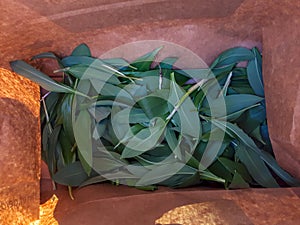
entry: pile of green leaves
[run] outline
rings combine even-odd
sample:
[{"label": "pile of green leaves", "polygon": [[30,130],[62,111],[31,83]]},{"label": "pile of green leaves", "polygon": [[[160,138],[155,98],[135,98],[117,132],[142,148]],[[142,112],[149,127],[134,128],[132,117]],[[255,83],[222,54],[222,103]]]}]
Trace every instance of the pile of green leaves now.
[{"label": "pile of green leaves", "polygon": [[[42,98],[41,120],[42,124],[42,159],[47,163],[52,179],[58,183],[70,186],[81,186],[109,180],[115,182],[146,189],[154,189],[158,184],[173,187],[184,187],[198,184],[215,182],[223,184],[225,188],[246,188],[252,186],[277,187],[281,184],[298,186],[299,182],[293,178],[279,166],[273,156],[268,133],[262,74],[262,57],[257,48],[250,49],[239,47],[228,49],[218,56],[208,69],[183,69],[173,68],[177,58],[166,58],[157,64],[153,63],[160,48],[144,55],[130,63],[121,58],[101,59],[92,57],[90,50],[84,43],[75,48],[70,56],[60,58],[49,52],[38,55],[32,59],[51,58],[58,62],[64,75],[64,82],[55,81],[23,61],[18,60],[10,63],[14,71],[36,82],[50,92]],[[239,62],[246,62],[244,68]]]}]

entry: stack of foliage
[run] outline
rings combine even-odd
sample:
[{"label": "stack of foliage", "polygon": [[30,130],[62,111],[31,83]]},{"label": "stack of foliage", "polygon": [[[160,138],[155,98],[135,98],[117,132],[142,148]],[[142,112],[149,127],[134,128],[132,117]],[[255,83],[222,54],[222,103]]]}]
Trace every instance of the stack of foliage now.
[{"label": "stack of foliage", "polygon": [[[130,63],[121,58],[101,59],[92,57],[90,50],[85,44],[80,44],[68,57],[60,58],[50,52],[37,55],[32,59],[49,58],[57,60],[64,75],[63,83],[55,81],[23,61],[19,60],[10,63],[14,71],[36,82],[50,93],[42,97],[41,121],[42,127],[42,159],[47,163],[52,179],[56,182],[70,187],[86,185],[109,180],[113,182],[146,189],[153,189],[158,185],[173,187],[183,187],[205,183],[221,183],[226,188],[246,188],[252,186],[277,187],[281,184],[285,185],[298,186],[299,182],[293,178],[279,166],[273,156],[268,133],[262,76],[262,56],[256,48],[250,49],[239,47],[228,49],[218,56],[208,69],[179,69],[174,67],[177,58],[166,58],[160,62],[154,62],[156,56],[161,49],[156,49]],[[245,62],[243,67],[239,62]]]}]

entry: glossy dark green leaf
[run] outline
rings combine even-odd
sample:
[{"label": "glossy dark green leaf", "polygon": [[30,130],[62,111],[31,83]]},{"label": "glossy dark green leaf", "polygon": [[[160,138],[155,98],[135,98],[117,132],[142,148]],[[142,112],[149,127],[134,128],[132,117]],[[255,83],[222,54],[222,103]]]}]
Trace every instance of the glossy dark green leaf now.
[{"label": "glossy dark green leaf", "polygon": [[[206,104],[205,106],[210,108],[203,108],[201,111],[205,112],[206,114],[211,115],[212,111],[214,113],[214,117],[224,117],[228,115],[228,114],[232,114],[239,111],[252,106],[262,101],[264,99],[262,98],[254,95],[244,94],[238,94],[234,95],[229,95],[224,97],[220,97],[214,100],[210,101],[209,101],[208,105]],[[225,109],[224,107],[224,103],[226,107]]]},{"label": "glossy dark green leaf", "polygon": [[[266,163],[267,163],[272,170],[274,172],[283,180],[291,185],[295,186],[299,186],[299,181],[295,179],[287,173],[280,167],[276,161],[270,154],[259,149],[251,138],[239,128],[237,126],[230,123],[226,123],[216,120],[215,120],[211,122],[213,122],[222,129],[227,129],[228,134],[238,138],[247,148],[248,152],[250,152],[249,147],[253,153],[252,155],[257,158],[257,156]],[[256,156],[253,154],[256,153]],[[254,174],[249,173],[252,175]]]},{"label": "glossy dark green leaf", "polygon": [[229,185],[232,180],[233,177],[231,172],[229,171],[217,160],[209,167],[209,171],[210,171],[218,177],[223,178],[225,182],[224,181],[225,188],[228,188]]},{"label": "glossy dark green leaf", "polygon": [[236,47],[227,50],[221,53],[213,63],[212,62],[211,68],[216,68],[223,67],[228,65],[237,63],[242,61],[246,61],[254,59],[254,54],[249,49],[242,47]]},{"label": "glossy dark green leaf", "polygon": [[223,157],[219,157],[218,160],[224,167],[225,168],[234,175],[237,171],[241,177],[242,176],[243,179],[248,182],[251,182],[252,179],[245,166],[239,162],[233,161],[227,158]]},{"label": "glossy dark green leaf", "polygon": [[268,153],[263,151],[262,153],[262,157],[265,162],[272,170],[278,176],[285,182],[289,185],[298,187],[300,186],[300,182],[298,179],[294,178],[288,173],[281,168],[273,157]]},{"label": "glossy dark green leaf", "polygon": [[71,144],[75,142],[73,130],[72,117],[72,104],[74,96],[73,94],[67,94],[66,96],[65,94],[63,101],[62,99],[61,112],[63,119],[63,128],[65,132],[66,137],[70,140]]},{"label": "glossy dark green leaf", "polygon": [[223,117],[222,117],[218,119],[230,121],[231,122],[237,120],[243,113],[252,108],[259,106],[259,102],[258,104],[255,104],[248,107],[246,107],[240,110],[229,114],[228,112],[227,115]]},{"label": "glossy dark green leaf", "polygon": [[248,110],[242,117],[240,117],[238,121],[237,120],[239,126],[247,133],[251,133],[255,128],[259,126],[265,121],[266,117],[266,108],[262,105],[260,105],[258,106]]},{"label": "glossy dark green leaf", "polygon": [[255,58],[249,61],[248,64],[247,69],[248,79],[250,84],[256,95],[264,97],[264,90],[262,72],[262,58],[260,53],[257,48],[253,48],[252,51],[255,57]]},{"label": "glossy dark green leaf", "polygon": [[151,65],[155,59],[155,58],[158,53],[162,48],[163,47],[161,47],[154,50],[153,51],[146,54],[133,61],[130,65],[135,68],[137,68],[138,71],[147,71],[149,70]]},{"label": "glossy dark green leaf", "polygon": [[229,186],[230,189],[236,189],[247,188],[251,187],[249,185],[238,172],[235,172],[232,180]]},{"label": "glossy dark green leaf", "polygon": [[71,142],[67,136],[64,130],[65,129],[62,129],[59,136],[59,142],[61,146],[61,151],[64,163],[67,164],[74,162],[76,159],[75,149],[72,149],[76,147],[75,146],[74,142]]},{"label": "glossy dark green leaf", "polygon": [[43,52],[45,53],[41,53],[32,57],[31,60],[40,59],[46,58],[53,59],[57,60],[59,64],[61,64],[60,60],[61,59],[57,57],[54,53],[50,52]]},{"label": "glossy dark green leaf", "polygon": [[273,177],[265,163],[257,152],[255,152],[248,148],[243,146],[244,145],[240,145],[236,148],[236,152],[237,156],[241,161],[247,168],[248,171],[256,182],[262,186],[271,188],[272,187],[279,187],[278,183],[276,181]]},{"label": "glossy dark green leaf", "polygon": [[50,174],[51,174],[52,177],[55,172],[56,172],[57,168],[57,161],[56,152],[56,148],[59,138],[59,134],[61,130],[61,126],[56,126],[53,130],[53,131],[49,136],[48,146],[47,153],[47,162]]},{"label": "glossy dark green leaf", "polygon": [[77,161],[75,162],[67,165],[67,166],[55,173],[53,177],[54,181],[60,184],[70,186],[78,186],[82,184],[88,177],[79,161]]},{"label": "glossy dark green leaf", "polygon": [[88,46],[84,43],[83,43],[79,45],[72,51],[71,55],[74,56],[91,56],[91,52]]},{"label": "glossy dark green leaf", "polygon": [[17,61],[10,62],[10,64],[13,70],[17,73],[39,84],[40,86],[49,91],[65,93],[75,93],[75,90],[61,83],[59,83],[50,78],[50,77],[39,71],[25,62],[21,60],[17,60]]},{"label": "glossy dark green leaf", "polygon": [[204,171],[200,171],[200,179],[204,180],[217,182],[221,183],[225,183],[226,181],[226,180],[220,177],[219,177],[212,173],[208,170],[202,170]]},{"label": "glossy dark green leaf", "polygon": [[69,67],[80,64],[80,65],[89,66],[96,64],[97,65],[101,65],[101,69],[103,64],[103,63],[100,59],[96,59],[92,57],[84,56],[68,56],[64,58],[61,61],[64,66],[65,67]]}]

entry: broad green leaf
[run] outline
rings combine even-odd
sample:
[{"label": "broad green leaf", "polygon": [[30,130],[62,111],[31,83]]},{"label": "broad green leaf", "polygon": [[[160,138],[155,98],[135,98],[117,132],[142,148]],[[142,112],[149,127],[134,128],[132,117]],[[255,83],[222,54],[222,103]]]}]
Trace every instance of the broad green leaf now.
[{"label": "broad green leaf", "polygon": [[204,170],[199,172],[200,174],[200,179],[209,181],[213,181],[221,183],[225,183],[226,182],[225,179],[222,178],[217,176],[209,171],[210,170]]},{"label": "broad green leaf", "polygon": [[[212,74],[210,69],[208,68],[205,68],[201,69],[177,69],[173,71],[177,72],[175,74],[182,76],[188,77],[193,79],[186,83],[190,83],[192,84],[197,83],[199,80],[204,79],[208,79],[210,75],[212,78]],[[179,76],[176,76],[176,80],[178,80]]]},{"label": "broad green leaf", "polygon": [[187,186],[188,183],[192,185],[198,184],[200,181],[200,176],[197,169],[184,165],[178,172],[169,178],[160,182],[159,181],[159,185],[170,186],[168,187],[176,188],[181,187],[185,182]]},{"label": "broad green leaf", "polygon": [[111,108],[109,107],[92,107],[88,109],[88,110],[93,117],[97,123],[98,123],[103,120],[107,118],[110,114],[111,112]]},{"label": "broad green leaf", "polygon": [[129,64],[125,59],[121,58],[112,58],[108,59],[102,59],[103,62],[119,69],[121,69],[121,68],[129,66]]},{"label": "broad green leaf", "polygon": [[253,108],[244,113],[237,121],[238,125],[248,134],[252,132],[256,127],[261,125],[266,119],[266,110],[265,106],[261,105],[258,106]]},{"label": "broad green leaf", "polygon": [[92,155],[92,143],[91,124],[91,120],[90,115],[87,110],[83,110],[81,111],[80,111],[74,123],[74,133],[75,139],[77,143],[80,160],[82,164],[87,175],[90,175],[92,168],[92,164],[93,160]]},{"label": "broad green leaf", "polygon": [[109,120],[104,119],[106,120],[103,120],[98,123],[96,123],[93,134],[93,138],[96,140],[97,140],[103,136],[107,126],[107,121]]},{"label": "broad green leaf", "polygon": [[150,120],[146,115],[142,109],[135,108],[131,108],[129,118],[129,123],[135,124],[138,123],[149,123],[150,121]]},{"label": "broad green leaf", "polygon": [[147,71],[149,70],[151,65],[155,59],[155,58],[158,53],[162,48],[163,47],[161,47],[154,50],[153,51],[146,54],[133,61],[130,65],[135,68],[137,68],[138,71]]},{"label": "broad green leaf", "polygon": [[55,173],[53,177],[54,181],[60,184],[68,186],[80,186],[88,177],[79,161],[77,161],[75,162],[67,165],[67,166]]},{"label": "broad green leaf", "polygon": [[123,143],[126,146],[122,153],[122,158],[126,158],[136,156],[148,151],[154,147],[158,144],[159,144],[159,140],[165,130],[166,124],[162,119],[158,118],[154,119],[150,122],[151,124],[149,128],[145,128],[143,129],[134,136],[127,141],[129,142]]},{"label": "broad green leaf", "polygon": [[154,96],[146,96],[138,101],[137,103],[139,107],[141,107],[144,112],[148,118],[162,117],[164,115],[169,111],[167,101],[164,99]]},{"label": "broad green leaf", "polygon": [[57,168],[57,161],[56,152],[56,148],[59,138],[59,134],[61,130],[62,127],[61,126],[57,126],[52,130],[54,131],[50,134],[48,143],[47,160],[48,161],[47,163],[51,177],[56,172]]},{"label": "broad green leaf", "polygon": [[186,94],[177,84],[175,80],[174,73],[172,73],[171,76],[170,92],[168,100],[172,105],[173,109],[174,110],[170,113],[168,117],[173,118],[172,113],[176,112],[178,115],[179,121],[176,123],[180,124],[181,132],[182,135],[188,135],[195,138],[197,141],[202,134],[200,121],[197,110],[189,97],[183,98]]},{"label": "broad green leaf", "polygon": [[84,181],[81,183],[79,187],[81,188],[88,185],[99,183],[107,181],[108,180],[104,177],[100,175],[96,176],[93,177],[89,178],[88,178]]},{"label": "broad green leaf", "polygon": [[61,147],[62,154],[64,161],[65,164],[68,164],[74,162],[76,158],[75,149],[73,149],[74,145],[74,142],[72,143],[67,136],[64,130],[65,129],[61,129],[60,135],[59,136],[59,140]]},{"label": "broad green leaf", "polygon": [[298,187],[300,186],[300,182],[299,180],[294,178],[280,167],[276,161],[269,153],[262,151],[262,155],[261,157],[265,162],[272,170],[278,176],[285,182],[289,185]]},{"label": "broad green leaf", "polygon": [[39,59],[48,58],[57,60],[57,62],[61,65],[60,59],[53,53],[51,52],[43,52],[45,53],[41,53],[32,57],[31,60]]},{"label": "broad green leaf", "polygon": [[225,66],[220,67],[216,67],[212,68],[211,66],[211,72],[212,72],[209,77],[210,79],[213,76],[217,78],[226,75],[226,76],[231,72],[235,65],[235,63],[231,63],[233,64],[229,64]]},{"label": "broad green leaf", "polygon": [[119,169],[120,167],[124,167],[126,164],[123,162],[111,156],[109,157],[93,157],[93,169],[99,173],[102,174],[111,171]]},{"label": "broad green leaf", "polygon": [[163,69],[172,69],[174,64],[178,59],[177,57],[168,57],[166,58],[159,63],[160,68]]},{"label": "broad green leaf", "polygon": [[149,170],[150,169],[146,169],[148,168],[139,163],[132,163],[125,166],[127,167],[125,167],[129,172],[137,177],[141,177],[146,174]]},{"label": "broad green leaf", "polygon": [[91,52],[88,46],[84,43],[83,43],[79,45],[72,51],[71,55],[74,56],[89,56],[89,57],[91,56]]},{"label": "broad green leaf", "polygon": [[91,65],[95,66],[95,64],[98,65],[100,65],[102,69],[103,63],[100,59],[96,59],[92,57],[84,56],[68,56],[64,58],[61,61],[64,66],[65,67],[69,67],[80,64],[80,65],[91,66]]},{"label": "broad green leaf", "polygon": [[169,126],[167,126],[165,138],[166,142],[167,140],[168,145],[173,152],[176,157],[180,160],[184,160],[183,159],[182,153],[180,147],[180,143],[182,140],[182,135],[179,135],[178,140],[175,133],[173,129]]},{"label": "broad green leaf", "polygon": [[252,51],[255,57],[255,58],[249,61],[248,64],[247,69],[248,79],[250,84],[256,95],[264,97],[264,90],[262,72],[262,58],[260,53],[257,48],[253,48]]},{"label": "broad green leaf", "polygon": [[255,152],[248,148],[243,146],[244,145],[240,145],[236,148],[236,152],[237,156],[241,161],[247,168],[248,171],[256,182],[262,186],[271,188],[272,187],[279,187],[278,183],[276,181],[273,177],[265,163],[257,152]]},{"label": "broad green leaf", "polygon": [[202,156],[200,163],[201,170],[205,170],[207,168],[222,154],[226,147],[227,147],[228,143],[222,143],[222,141],[209,141]]},{"label": "broad green leaf", "polygon": [[[262,101],[264,99],[262,98],[254,95],[244,94],[237,94],[235,95],[230,95],[222,97],[222,96],[216,99],[211,101],[210,100],[208,104],[205,104],[204,108],[200,111],[202,111],[209,115],[213,112],[215,117],[226,117],[226,116],[242,110],[246,108],[250,107]],[[223,108],[224,106],[223,102],[225,102],[226,108]]]},{"label": "broad green leaf", "polygon": [[246,146],[259,156],[265,163],[267,163],[270,168],[283,180],[289,184],[293,186],[299,186],[299,181],[294,178],[287,173],[281,168],[280,167],[276,161],[270,154],[259,149],[251,138],[239,128],[237,126],[230,123],[226,123],[221,121],[216,120],[212,120],[213,124],[214,123],[222,129],[225,129],[228,134],[239,139]]},{"label": "broad green leaf", "polygon": [[266,145],[266,144],[263,139],[260,132],[260,125],[256,127],[249,135],[250,136],[261,142],[262,144]]},{"label": "broad green leaf", "polygon": [[236,162],[224,157],[219,157],[218,160],[227,170],[233,174],[235,174],[237,171],[243,178],[243,179],[247,181],[247,182],[251,182],[252,179],[244,165],[238,162]]},{"label": "broad green leaf", "polygon": [[231,183],[230,182],[229,188],[232,189],[248,188],[250,187],[249,185],[238,172],[235,172]]},{"label": "broad green leaf", "polygon": [[[162,182],[168,179],[179,172],[185,165],[184,163],[178,162],[174,162],[176,163],[166,164],[154,167],[153,169],[148,172],[138,181],[136,185],[139,186],[144,186],[152,184],[157,184]],[[193,172],[186,172],[189,174],[194,174],[194,169]]]},{"label": "broad green leaf", "polygon": [[209,171],[210,171],[216,176],[224,179],[226,181],[224,182],[225,188],[228,188],[229,185],[232,180],[233,177],[231,172],[230,172],[217,160],[209,167]]},{"label": "broad green leaf", "polygon": [[218,118],[221,120],[226,120],[231,122],[237,120],[243,113],[252,108],[256,107],[260,105],[259,103],[252,105],[248,107],[246,107],[238,111],[234,112],[230,114],[228,114],[224,117]]},{"label": "broad green leaf", "polygon": [[227,50],[221,53],[213,63],[212,62],[211,68],[216,68],[223,67],[228,65],[237,63],[242,61],[246,61],[254,59],[254,54],[249,49],[242,47],[236,47]]},{"label": "broad green leaf", "polygon": [[30,65],[25,62],[21,60],[17,60],[17,61],[10,62],[10,64],[13,70],[17,73],[39,84],[40,86],[49,91],[65,93],[75,93],[75,90],[63,84],[57,82],[50,78],[50,77],[39,71]]},{"label": "broad green leaf", "polygon": [[[42,160],[46,162],[48,166],[48,148],[49,148],[48,144],[50,133],[49,129],[47,125],[47,124],[43,127],[42,132],[42,138],[41,136],[42,142],[42,149],[41,154],[42,152],[41,156],[42,154]],[[48,168],[49,169],[50,169],[49,165]]]},{"label": "broad green leaf", "polygon": [[121,83],[120,82],[116,76],[110,71],[107,71],[107,69],[103,70],[105,69],[94,68],[93,66],[89,66],[78,64],[80,65],[74,65],[65,70],[75,77],[81,79],[93,79],[94,82],[97,82],[98,80],[102,82],[106,82],[117,85]]},{"label": "broad green leaf", "polygon": [[71,143],[73,143],[75,142],[73,130],[72,117],[72,104],[74,96],[73,94],[66,94],[63,99],[62,102],[62,104],[60,108],[63,119],[63,128],[65,132],[66,137],[68,138]]}]

